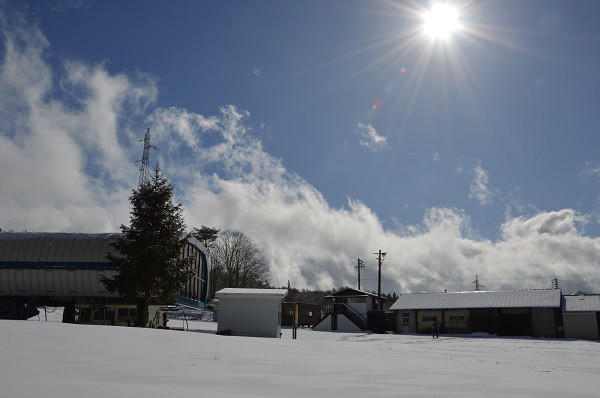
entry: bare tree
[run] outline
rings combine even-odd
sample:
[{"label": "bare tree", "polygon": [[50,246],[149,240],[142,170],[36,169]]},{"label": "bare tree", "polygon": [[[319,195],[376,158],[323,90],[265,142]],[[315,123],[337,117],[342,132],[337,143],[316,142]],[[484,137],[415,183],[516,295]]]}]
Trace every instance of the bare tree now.
[{"label": "bare tree", "polygon": [[240,231],[225,230],[220,233],[212,248],[210,253],[214,271],[212,276],[215,280],[216,286],[215,290],[219,290],[226,287],[245,288],[258,288],[268,286],[267,280],[269,275],[269,263],[263,251],[246,235]]}]

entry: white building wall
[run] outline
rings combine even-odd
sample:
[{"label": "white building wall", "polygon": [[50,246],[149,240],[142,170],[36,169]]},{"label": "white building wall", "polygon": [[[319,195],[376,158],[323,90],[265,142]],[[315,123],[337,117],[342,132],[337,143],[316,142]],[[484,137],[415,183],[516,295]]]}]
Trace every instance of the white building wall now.
[{"label": "white building wall", "polygon": [[432,330],[433,320],[430,319],[426,321],[423,321],[423,317],[431,318],[435,316],[438,323],[438,328],[442,323],[442,311],[426,310],[417,310],[416,319],[416,332],[428,332]]},{"label": "white building wall", "polygon": [[[335,331],[346,332],[358,332],[363,331],[351,321],[347,317],[342,314],[337,314],[338,323],[338,327]],[[317,331],[333,331],[331,327],[331,315],[329,315],[324,319],[317,325],[313,329]]]},{"label": "white building wall", "polygon": [[359,332],[362,330],[357,326],[345,316],[342,314],[338,314],[338,331],[349,332]]},{"label": "white building wall", "polygon": [[573,312],[569,313],[565,312],[563,316],[564,329],[566,338],[598,339],[599,335],[596,313],[590,312]]},{"label": "white building wall", "polygon": [[232,335],[265,337],[280,337],[281,329],[281,304],[282,298],[276,297],[254,298],[221,296],[219,299],[219,314],[217,331],[220,332],[230,330]]},{"label": "white building wall", "polygon": [[323,319],[323,320],[313,327],[313,330],[322,331],[331,331],[331,315],[328,315],[327,317]]},{"label": "white building wall", "polygon": [[367,304],[366,302],[364,303],[348,303],[347,305],[359,314],[363,316],[366,320],[367,314]]},{"label": "white building wall", "polygon": [[[416,333],[416,310],[396,310],[396,333]],[[404,326],[404,320],[406,317],[408,320],[408,326]],[[408,314],[408,317],[403,316],[404,314]]]}]

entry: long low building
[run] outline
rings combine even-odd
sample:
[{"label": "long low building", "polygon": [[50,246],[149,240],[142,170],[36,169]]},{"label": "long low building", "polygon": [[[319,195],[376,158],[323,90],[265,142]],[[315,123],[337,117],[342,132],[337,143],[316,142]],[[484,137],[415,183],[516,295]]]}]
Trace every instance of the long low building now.
[{"label": "long low building", "polygon": [[[47,233],[0,233],[0,319],[26,319],[37,315],[37,307],[46,306],[65,306],[63,321],[83,323],[112,324],[127,324],[135,319],[136,306],[134,301],[109,293],[100,281],[103,276],[110,278],[116,274],[116,268],[105,258],[108,252],[115,253],[109,243],[120,238],[121,234]],[[206,248],[194,237],[186,237],[187,242],[181,254],[182,258],[194,257],[193,267],[194,276],[181,290],[177,295],[177,302],[189,306],[203,308],[208,297],[209,259],[206,255]],[[160,304],[172,303],[153,303],[150,314],[152,318]]]},{"label": "long low building", "polygon": [[401,294],[389,310],[396,312],[396,333],[427,333],[431,331],[433,322],[437,320],[441,333],[462,333],[485,332],[497,335],[551,337],[562,337],[564,333],[561,311],[561,291],[557,289],[541,289],[537,290],[493,291],[481,291]]}]

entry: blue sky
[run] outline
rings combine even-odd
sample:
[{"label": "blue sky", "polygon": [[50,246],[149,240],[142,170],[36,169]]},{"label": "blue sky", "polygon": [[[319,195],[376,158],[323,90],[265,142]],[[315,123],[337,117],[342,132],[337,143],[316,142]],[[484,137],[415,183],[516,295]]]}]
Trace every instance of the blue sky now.
[{"label": "blue sky", "polygon": [[[587,256],[599,249],[600,114],[597,109],[600,74],[600,3],[593,1],[455,1],[463,28],[446,41],[430,39],[422,31],[422,14],[433,3],[425,1],[276,1],[130,2],[52,1],[45,3],[2,2],[4,67],[0,90],[5,90],[0,125],[4,139],[4,168],[26,180],[29,172],[18,163],[30,156],[51,158],[43,165],[63,180],[38,191],[26,186],[24,192],[42,199],[25,203],[6,193],[2,229],[113,230],[127,218],[126,192],[137,182],[134,160],[141,156],[139,142],[147,125],[153,129],[158,150],[154,155],[170,174],[188,211],[188,224],[240,229],[255,237],[273,261],[273,281],[323,287],[353,282],[352,262],[381,248],[398,267],[387,282],[388,290],[438,290],[447,285],[457,289],[468,288],[470,275],[485,274],[496,288],[518,286],[509,281],[521,267],[527,267],[533,288],[547,276],[584,275],[599,273],[597,260],[558,259],[573,254]],[[82,188],[68,195],[58,188],[69,176]],[[86,223],[83,216],[91,205],[99,219]],[[574,277],[573,286],[587,286],[587,277]],[[423,248],[421,253],[405,253],[403,246]],[[51,123],[56,143],[43,130]],[[5,177],[3,186],[13,187],[11,178]],[[462,259],[472,249],[479,254]],[[439,244],[437,258],[431,243]],[[30,206],[40,212],[34,219]]]}]

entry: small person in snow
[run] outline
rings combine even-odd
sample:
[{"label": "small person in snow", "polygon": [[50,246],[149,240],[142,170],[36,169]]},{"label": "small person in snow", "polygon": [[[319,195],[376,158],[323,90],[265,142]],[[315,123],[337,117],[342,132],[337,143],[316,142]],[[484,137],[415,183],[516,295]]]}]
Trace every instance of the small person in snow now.
[{"label": "small person in snow", "polygon": [[436,319],[432,324],[432,338],[439,338],[438,323]]}]

